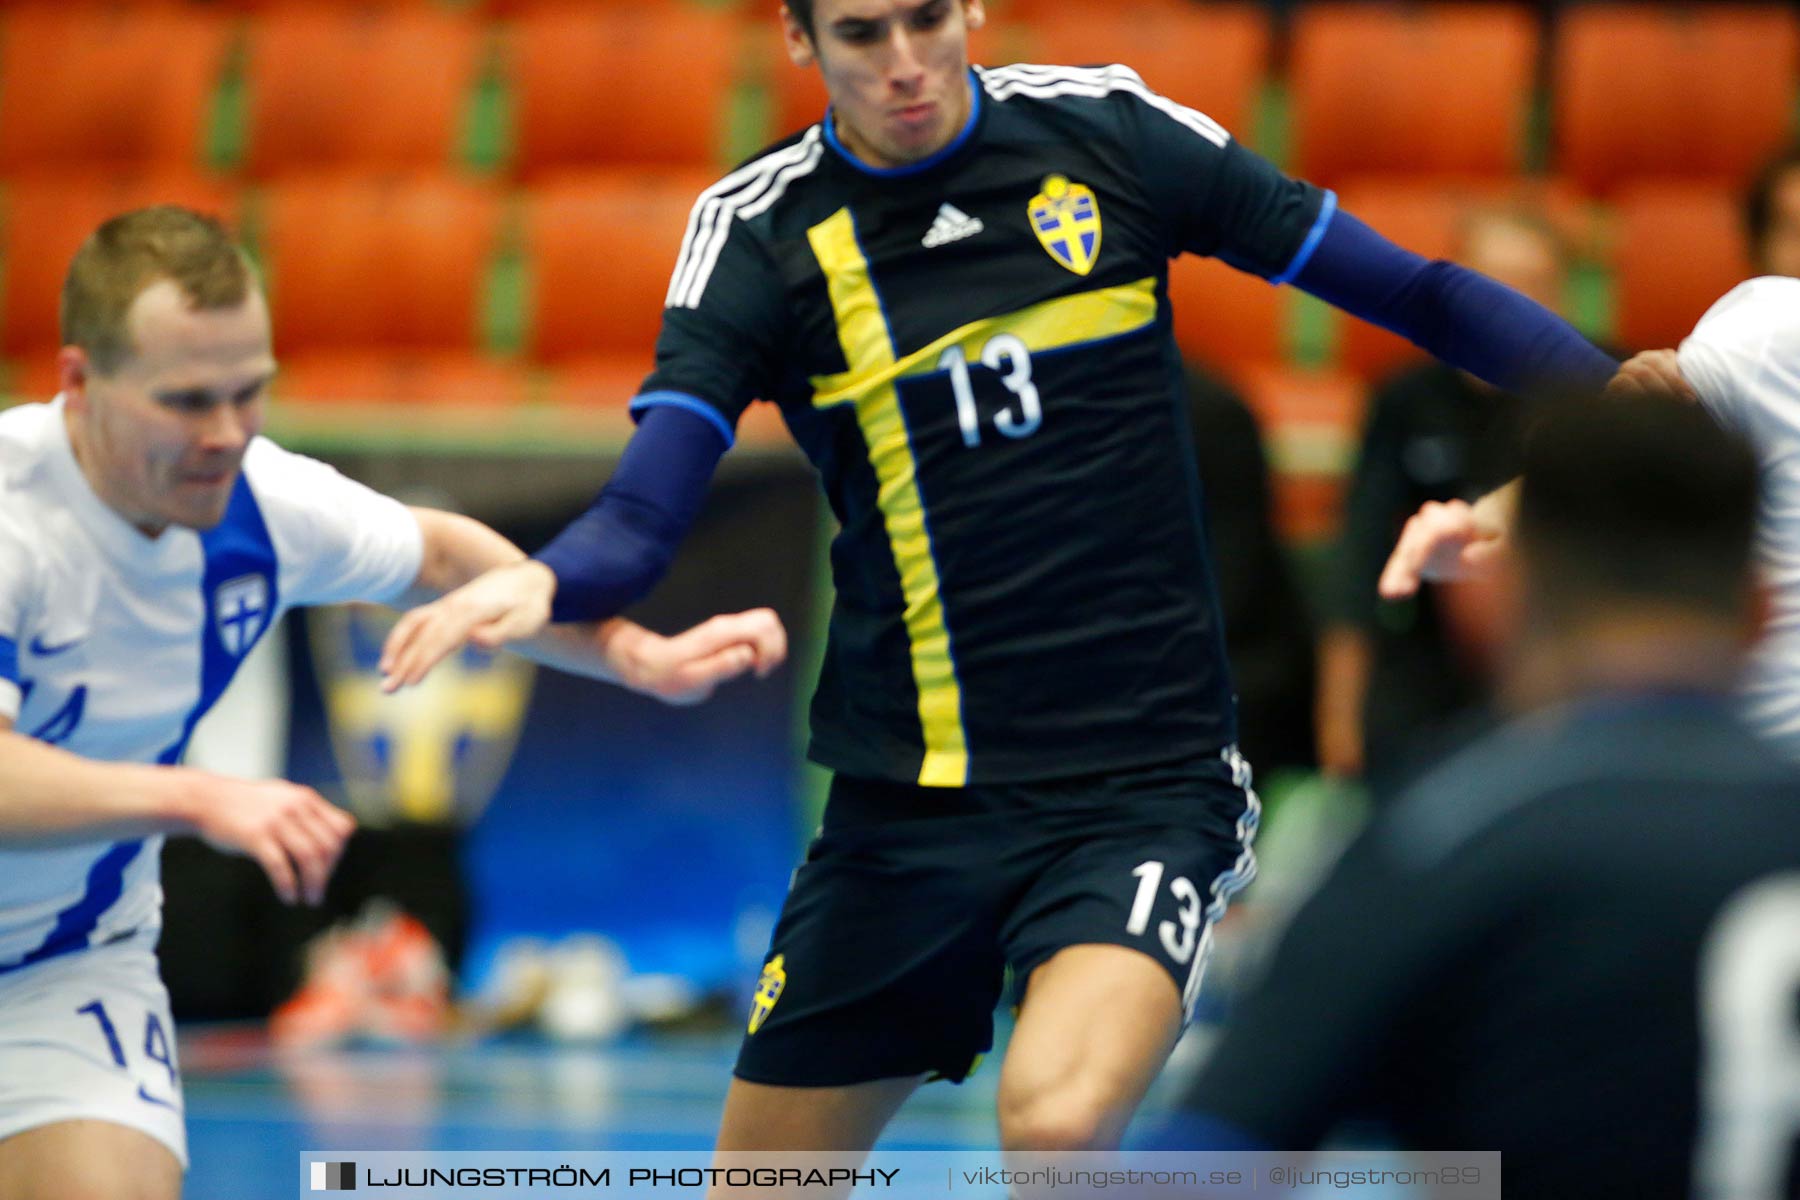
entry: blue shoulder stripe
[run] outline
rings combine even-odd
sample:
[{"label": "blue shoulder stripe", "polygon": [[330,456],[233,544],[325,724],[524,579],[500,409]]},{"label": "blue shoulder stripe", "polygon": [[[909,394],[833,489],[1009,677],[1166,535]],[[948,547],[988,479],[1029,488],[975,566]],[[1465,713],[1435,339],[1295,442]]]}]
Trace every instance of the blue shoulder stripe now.
[{"label": "blue shoulder stripe", "polygon": [[0,678],[16,684],[19,680],[18,647],[15,640],[0,636]]}]

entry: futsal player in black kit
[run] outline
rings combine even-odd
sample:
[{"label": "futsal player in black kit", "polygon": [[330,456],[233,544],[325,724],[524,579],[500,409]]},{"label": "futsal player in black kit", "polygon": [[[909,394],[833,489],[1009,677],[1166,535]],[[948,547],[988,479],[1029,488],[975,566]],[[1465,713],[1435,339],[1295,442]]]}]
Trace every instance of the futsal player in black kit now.
[{"label": "futsal player in black kit", "polygon": [[1284,176],[1203,115],[1156,96],[1125,66],[970,68],[966,34],[985,17],[979,0],[793,0],[780,11],[790,58],[822,72],[833,106],[821,122],[754,157],[699,197],[672,279],[654,368],[631,406],[640,424],[601,497],[535,560],[402,620],[383,659],[390,686],[406,686],[467,637],[497,645],[551,621],[613,612],[647,592],[671,559],[746,406],[773,402],[816,468],[841,528],[830,550],[836,597],[812,718],[811,756],[836,773],[821,833],[795,877],[753,1003],[720,1134],[720,1150],[865,1149],[922,1079],[962,1079],[991,1041],[991,1014],[1010,965],[1021,1008],[1000,1078],[1000,1140],[1011,1150],[1113,1146],[1177,1038],[1202,976],[1214,922],[1251,875],[1258,807],[1239,753],[1168,306],[1167,265],[1175,253],[1208,254],[1377,320],[1503,388],[1600,387],[1615,364],[1548,311],[1476,274],[1401,251],[1337,208],[1332,194]]},{"label": "futsal player in black kit", "polygon": [[1420,779],[1377,818],[1294,920],[1265,977],[1236,1012],[1191,1097],[1200,1115],[1182,1144],[1297,1150],[1314,1146],[1344,1116],[1383,1117],[1405,1144],[1425,1149],[1501,1151],[1505,1194],[1542,1200],[1606,1197],[1766,1200],[1800,1195],[1795,1155],[1800,1101],[1800,775],[1738,719],[1733,687],[1762,615],[1750,559],[1758,483],[1752,451],[1693,403],[1662,396],[1572,409],[1549,418],[1527,441],[1511,571],[1498,581],[1507,625],[1500,692],[1512,722]]}]

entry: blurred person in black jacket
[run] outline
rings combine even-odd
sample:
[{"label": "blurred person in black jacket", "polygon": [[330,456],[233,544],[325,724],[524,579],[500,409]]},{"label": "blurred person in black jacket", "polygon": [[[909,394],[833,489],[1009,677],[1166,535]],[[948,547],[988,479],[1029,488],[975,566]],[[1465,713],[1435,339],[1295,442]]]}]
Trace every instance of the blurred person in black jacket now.
[{"label": "blurred person in black jacket", "polygon": [[[1319,647],[1317,728],[1319,765],[1329,776],[1370,779],[1380,791],[1487,698],[1478,670],[1448,644],[1438,598],[1428,593],[1403,602],[1380,601],[1376,581],[1404,522],[1426,502],[1474,498],[1515,476],[1526,402],[1435,361],[1403,369],[1374,393],[1346,509]],[[1552,228],[1530,216],[1501,208],[1471,212],[1463,231],[1459,259],[1553,309],[1561,307],[1566,271],[1566,255]]]}]

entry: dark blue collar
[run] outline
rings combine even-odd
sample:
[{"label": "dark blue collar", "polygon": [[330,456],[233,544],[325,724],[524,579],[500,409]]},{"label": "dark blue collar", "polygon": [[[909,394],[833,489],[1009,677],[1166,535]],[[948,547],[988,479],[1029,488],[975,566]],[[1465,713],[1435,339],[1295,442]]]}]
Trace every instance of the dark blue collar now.
[{"label": "dark blue collar", "polygon": [[937,152],[916,162],[893,168],[881,168],[865,163],[841,143],[836,132],[833,108],[829,107],[823,121],[824,137],[829,146],[849,164],[864,174],[879,178],[899,178],[918,174],[936,167],[957,153],[972,136],[982,111],[982,84],[972,67],[967,74],[971,95],[970,111],[965,125],[953,139]]}]

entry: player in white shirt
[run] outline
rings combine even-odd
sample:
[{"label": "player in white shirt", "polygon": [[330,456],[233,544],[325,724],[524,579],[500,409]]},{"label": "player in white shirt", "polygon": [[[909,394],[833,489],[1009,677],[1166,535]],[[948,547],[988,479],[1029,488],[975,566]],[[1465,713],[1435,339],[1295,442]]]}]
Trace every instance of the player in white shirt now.
[{"label": "player in white shirt", "polygon": [[1680,346],[1675,362],[1681,377],[1720,424],[1743,435],[1755,449],[1762,469],[1757,556],[1770,601],[1763,640],[1758,644],[1742,686],[1748,719],[1791,758],[1800,759],[1800,278],[1763,277],[1741,284],[1715,304]]},{"label": "player in white shirt", "polygon": [[[1677,350],[1646,351],[1624,364],[1608,391],[1619,396],[1656,390],[1697,400],[1723,425],[1745,436],[1758,455],[1762,478],[1757,550],[1762,579],[1770,599],[1767,621],[1742,686],[1746,717],[1792,758],[1800,760],[1800,278],[1765,276],[1740,284],[1712,306]],[[1407,524],[1382,576],[1382,594],[1394,599],[1411,593],[1423,579],[1448,580],[1476,575],[1505,542],[1511,523],[1510,487],[1475,502],[1428,505]]]},{"label": "player in white shirt", "polygon": [[[12,1200],[175,1200],[187,1156],[169,1002],[153,954],[160,926],[159,849],[166,834],[190,834],[259,862],[284,901],[317,903],[354,822],[310,789],[281,781],[243,782],[178,766],[192,731],[258,638],[292,605],[436,595],[523,554],[498,534],[466,517],[403,505],[257,436],[273,365],[266,303],[244,257],[218,223],[179,209],[159,207],[108,221],[77,253],[64,288],[60,396],[0,413],[0,1196]],[[541,660],[678,702],[703,698],[716,683],[751,670],[766,675],[785,655],[784,631],[772,612],[721,616],[670,639],[624,621],[562,629],[526,651]]]}]

